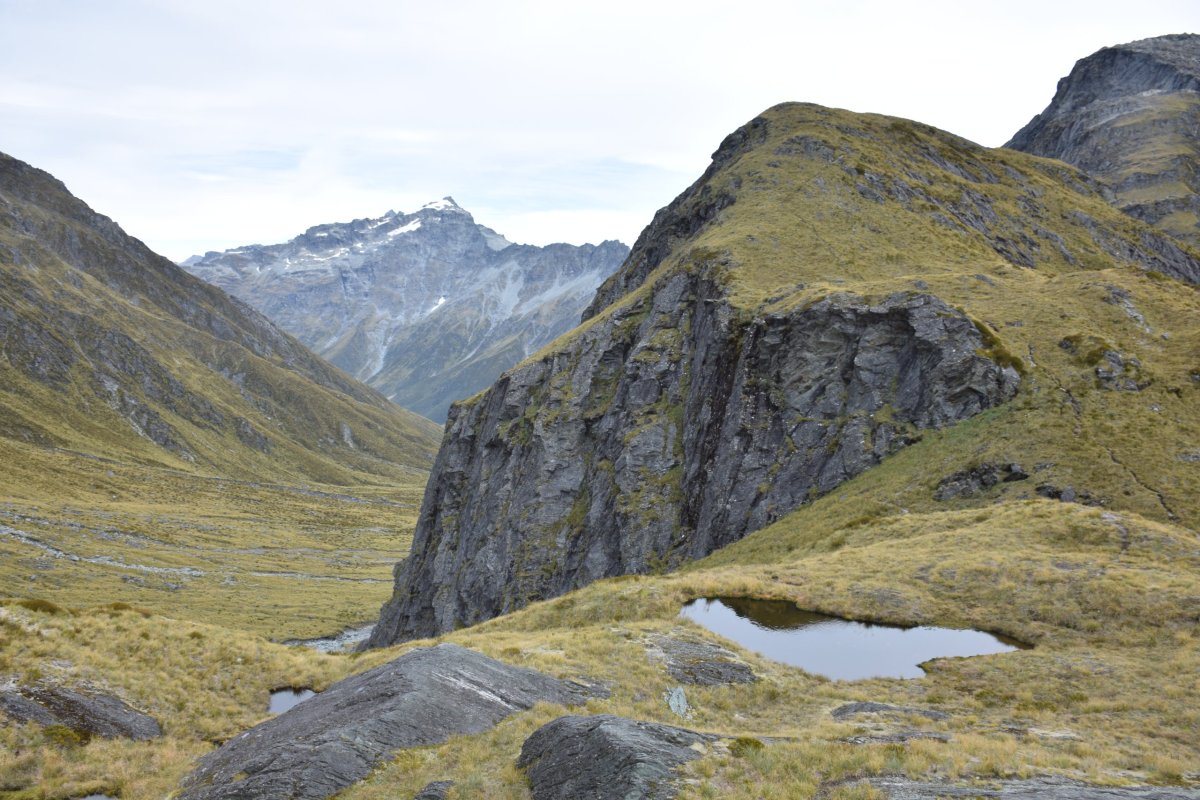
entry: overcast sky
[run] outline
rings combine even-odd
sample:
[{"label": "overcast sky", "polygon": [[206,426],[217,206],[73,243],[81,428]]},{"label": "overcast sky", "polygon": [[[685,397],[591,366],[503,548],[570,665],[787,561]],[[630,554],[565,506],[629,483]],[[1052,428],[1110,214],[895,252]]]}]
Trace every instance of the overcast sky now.
[{"label": "overcast sky", "polygon": [[0,150],[53,173],[86,202],[171,259],[246,244],[284,241],[312,225],[413,209],[450,194],[479,221],[522,243],[632,241],[654,213],[699,176],[722,137],[769,106],[789,99],[902,116],[929,123],[990,146],[1000,145],[1045,106],[1075,61],[1104,46],[1172,32],[1200,32],[1198,0],[941,2],[850,0],[815,2],[605,0],[601,2],[342,0],[0,0]]}]

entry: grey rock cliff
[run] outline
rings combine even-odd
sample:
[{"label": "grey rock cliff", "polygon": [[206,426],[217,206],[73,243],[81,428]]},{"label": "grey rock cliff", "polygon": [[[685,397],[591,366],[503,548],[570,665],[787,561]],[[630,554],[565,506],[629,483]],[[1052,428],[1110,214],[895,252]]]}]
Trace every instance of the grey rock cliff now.
[{"label": "grey rock cliff", "polygon": [[481,733],[512,714],[542,702],[576,705],[596,694],[592,689],[503,663],[455,645],[442,644],[435,647],[417,649],[379,667],[344,680],[277,717],[243,733],[201,759],[195,771],[185,779],[179,800],[298,798],[326,798],[364,777],[378,764],[399,749],[441,743],[453,735]]},{"label": "grey rock cliff", "polygon": [[1008,399],[1017,390],[1018,374],[985,356],[982,334],[966,316],[927,294],[898,294],[873,303],[849,294],[835,294],[804,308],[752,318],[729,304],[710,267],[678,273],[581,331],[568,348],[512,370],[479,400],[454,407],[427,490],[410,557],[397,568],[396,592],[369,640],[372,647],[472,624],[610,576],[644,572],[701,557],[738,539],[868,468],[921,434],[919,430],[952,424]]},{"label": "grey rock cliff", "polygon": [[[1162,227],[1192,245],[1200,245],[1200,75],[1200,35],[1178,33],[1105,48],[1077,62],[1070,74],[1060,81],[1050,105],[1012,138],[1007,147],[1069,162],[1110,184],[1122,209],[1140,219]],[[1200,281],[1200,275],[1180,276],[1193,282]]]},{"label": "grey rock cliff", "polygon": [[271,246],[251,245],[187,260],[183,267],[253,306],[337,366],[374,387],[400,405],[440,422],[451,402],[469,396],[491,384],[500,373],[572,328],[598,285],[619,267],[630,249],[616,241],[578,246],[557,243],[543,247],[513,244],[475,220],[449,197],[408,214],[391,212],[379,218],[316,226],[286,243]]}]

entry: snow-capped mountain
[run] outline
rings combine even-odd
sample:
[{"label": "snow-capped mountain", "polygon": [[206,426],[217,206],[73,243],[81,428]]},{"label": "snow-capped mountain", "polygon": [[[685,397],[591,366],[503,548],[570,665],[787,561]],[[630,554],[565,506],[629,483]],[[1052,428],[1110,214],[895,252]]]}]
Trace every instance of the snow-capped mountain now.
[{"label": "snow-capped mountain", "polygon": [[183,261],[186,270],[249,303],[336,365],[378,389],[399,404],[439,422],[444,420],[450,403],[489,386],[501,372],[576,325],[599,284],[619,267],[630,249],[616,240],[580,246],[557,244],[540,247],[514,244],[477,222],[448,196],[407,215],[391,211],[379,218],[316,226],[285,244],[246,246]]}]

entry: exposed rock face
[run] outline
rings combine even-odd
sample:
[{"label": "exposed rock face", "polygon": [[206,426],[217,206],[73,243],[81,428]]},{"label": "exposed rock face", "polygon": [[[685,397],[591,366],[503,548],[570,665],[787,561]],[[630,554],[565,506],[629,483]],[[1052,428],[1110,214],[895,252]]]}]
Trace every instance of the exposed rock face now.
[{"label": "exposed rock face", "polygon": [[981,334],[968,318],[928,294],[895,294],[875,304],[844,293],[795,310],[747,320],[728,303],[718,285],[701,271],[675,275],[639,300],[608,314],[578,336],[570,349],[514,369],[476,403],[455,407],[425,498],[411,556],[397,570],[397,590],[369,640],[375,646],[471,624],[609,576],[641,572],[707,555],[874,465],[927,429],[951,424],[1007,400],[1016,391],[1017,373],[976,352],[986,349]]},{"label": "exposed rock face", "polygon": [[737,660],[734,653],[712,642],[678,638],[671,636],[653,636],[647,646],[651,655],[664,661],[667,672],[675,679],[685,684],[709,686],[756,682],[759,678],[748,665]]},{"label": "exposed rock face", "polygon": [[0,709],[9,717],[19,722],[33,721],[44,726],[61,725],[76,731],[108,738],[122,737],[142,741],[162,736],[162,730],[155,718],[134,709],[116,697],[101,693],[80,691],[64,687],[47,686],[43,687],[23,687],[0,691]]},{"label": "exposed rock face", "polygon": [[365,776],[380,762],[399,749],[439,743],[454,735],[480,733],[508,716],[542,702],[578,705],[597,692],[585,687],[551,678],[535,671],[513,667],[453,644],[414,650],[382,666],[340,682],[273,719],[239,735],[202,759],[183,785],[180,800],[214,800],[218,798],[326,798]]},{"label": "exposed rock face", "polygon": [[474,394],[494,381],[500,373],[573,327],[599,284],[619,267],[630,249],[617,241],[579,247],[560,243],[542,247],[512,244],[492,230],[476,223],[471,215],[447,197],[408,215],[392,211],[380,218],[316,226],[286,243],[271,246],[251,245],[187,260],[184,268],[252,305],[330,361],[409,409],[441,423],[451,402]]},{"label": "exposed rock face", "polygon": [[[1061,80],[1049,106],[1026,125],[1007,145],[1011,148],[1066,161],[1112,184],[1120,206],[1133,216],[1159,226],[1193,245],[1200,245],[1200,134],[1200,36],[1189,34],[1158,37],[1106,48],[1077,62],[1071,74]],[[1200,281],[1199,274],[1179,276],[1195,282]]]},{"label": "exposed rock face", "polygon": [[1054,777],[962,784],[922,782],[901,778],[871,778],[869,784],[885,793],[889,800],[940,800],[944,798],[998,798],[1002,800],[1141,800],[1197,800],[1200,796],[1200,790],[1183,788],[1158,786],[1100,786]]},{"label": "exposed rock face", "polygon": [[675,796],[674,769],[700,756],[702,752],[694,746],[713,742],[717,737],[678,728],[608,715],[561,717],[539,728],[523,744],[517,766],[526,770],[534,800],[574,800],[579,797],[597,800],[624,800],[631,798],[666,800]]},{"label": "exposed rock face", "polygon": [[961,497],[972,497],[999,483],[1025,480],[1030,476],[1019,464],[1013,463],[1004,464],[984,463],[969,469],[951,474],[940,481],[934,495],[935,499],[943,501]]}]

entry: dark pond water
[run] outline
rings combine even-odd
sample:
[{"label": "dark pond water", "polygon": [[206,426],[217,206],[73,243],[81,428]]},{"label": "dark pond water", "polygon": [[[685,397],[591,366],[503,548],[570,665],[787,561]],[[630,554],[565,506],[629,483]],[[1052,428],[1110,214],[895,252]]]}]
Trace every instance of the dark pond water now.
[{"label": "dark pond water", "polygon": [[283,713],[304,700],[316,695],[314,691],[306,688],[298,689],[289,687],[275,690],[271,692],[268,712],[276,714]]},{"label": "dark pond water", "polygon": [[801,610],[791,602],[737,598],[707,598],[694,600],[684,606],[681,614],[712,631],[762,655],[832,679],[851,680],[875,677],[914,678],[925,674],[918,664],[937,657],[986,655],[1013,651],[1021,647],[1019,643],[976,630],[923,627],[908,628],[858,622]]}]

